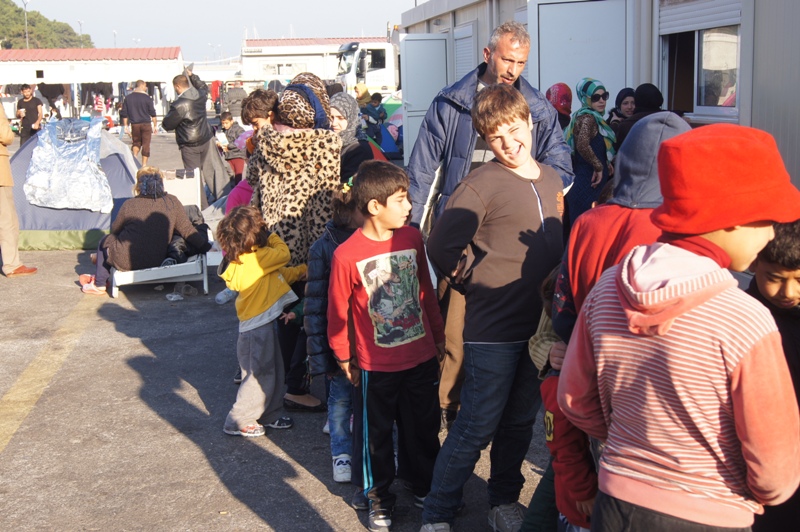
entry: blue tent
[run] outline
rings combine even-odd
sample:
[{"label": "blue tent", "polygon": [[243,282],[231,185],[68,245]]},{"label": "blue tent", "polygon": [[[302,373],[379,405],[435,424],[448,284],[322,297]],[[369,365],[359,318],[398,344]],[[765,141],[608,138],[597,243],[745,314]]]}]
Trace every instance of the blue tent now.
[{"label": "blue tent", "polygon": [[[105,213],[82,209],[55,209],[31,204],[26,197],[24,187],[29,166],[39,139],[38,135],[34,136],[17,151],[10,160],[14,182],[13,193],[20,226],[19,248],[25,250],[79,249],[95,249],[101,237],[110,231],[111,222],[124,201],[132,196],[138,163],[133,157],[128,146],[107,131],[102,131],[100,141],[100,166],[108,181],[113,199],[113,210],[109,213]],[[88,142],[85,138],[74,142]]]}]

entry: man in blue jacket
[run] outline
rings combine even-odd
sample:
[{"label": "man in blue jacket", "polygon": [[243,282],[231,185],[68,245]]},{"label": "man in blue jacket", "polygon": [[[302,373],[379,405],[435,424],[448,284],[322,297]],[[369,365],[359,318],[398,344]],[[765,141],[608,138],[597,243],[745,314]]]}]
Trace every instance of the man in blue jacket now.
[{"label": "man in blue jacket", "polygon": [[[521,75],[528,58],[530,47],[530,36],[522,25],[516,22],[506,22],[494,30],[484,51],[484,62],[457,82],[441,90],[430,106],[420,130],[407,168],[410,179],[409,198],[412,204],[411,221],[427,234],[458,184],[468,173],[494,157],[485,142],[479,136],[472,125],[471,112],[476,93],[486,86],[500,83],[511,84],[522,93],[529,105],[533,123],[533,143],[531,153],[536,160],[553,167],[561,176],[565,189],[572,184],[573,178],[570,149],[565,142],[558,121],[558,113],[540,92],[529,84]],[[446,355],[442,365],[439,394],[443,423],[448,429],[452,423],[460,404],[463,352],[464,296],[444,286],[440,286],[440,303],[446,322]]]}]

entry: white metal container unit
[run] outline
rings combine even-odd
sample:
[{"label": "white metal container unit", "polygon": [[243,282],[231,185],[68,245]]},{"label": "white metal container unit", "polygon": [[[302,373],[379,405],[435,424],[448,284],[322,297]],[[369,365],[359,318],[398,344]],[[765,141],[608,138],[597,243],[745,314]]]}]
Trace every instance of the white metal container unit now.
[{"label": "white metal container unit", "polygon": [[[760,128],[775,136],[789,173],[800,187],[800,109],[791,88],[800,84],[800,32],[795,28],[800,17],[800,2],[793,0],[527,0],[431,0],[402,14],[402,29],[410,34],[446,34],[446,52],[429,52],[443,54],[454,73],[448,82],[454,81],[482,61],[482,52],[494,27],[509,19],[525,23],[531,36],[531,49],[525,77],[543,92],[554,83],[563,82],[573,88],[579,79],[586,76],[602,79],[613,98],[620,89],[648,82],[657,85],[665,97],[664,108],[683,111],[695,126],[721,121]],[[407,76],[404,68],[402,84],[406,95],[415,91],[411,84],[420,83],[420,74]],[[405,120],[405,139],[415,139],[414,121]],[[440,62],[430,58],[432,66]],[[415,109],[423,104],[414,101]],[[580,105],[574,99],[573,109]]]}]

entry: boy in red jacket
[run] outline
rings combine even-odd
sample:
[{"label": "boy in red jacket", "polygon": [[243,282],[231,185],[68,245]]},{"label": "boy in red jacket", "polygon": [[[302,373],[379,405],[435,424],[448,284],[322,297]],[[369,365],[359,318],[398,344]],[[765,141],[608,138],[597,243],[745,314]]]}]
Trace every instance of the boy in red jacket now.
[{"label": "boy in red jacket", "polygon": [[332,260],[328,299],[328,339],[340,366],[356,389],[354,405],[354,453],[361,449],[364,493],[370,500],[369,527],[370,531],[389,531],[392,523],[392,510],[397,497],[388,490],[396,476],[392,437],[393,423],[397,422],[399,443],[414,460],[409,462],[407,479],[417,500],[422,500],[430,489],[434,465],[439,449],[438,359],[444,352],[444,329],[419,230],[405,225],[412,207],[407,198],[408,176],[398,167],[385,161],[367,161],[360,166],[353,185],[356,207],[365,217],[364,225],[336,249]]},{"label": "boy in red jacket", "polygon": [[744,271],[774,235],[773,224],[800,219],[800,192],[792,185],[773,137],[762,131],[737,125],[717,124],[698,128],[663,142],[657,159],[663,203],[652,212],[651,221],[664,232],[657,243],[633,248],[618,265],[605,271],[584,302],[563,363],[557,399],[568,420],[591,436],[606,442],[600,462],[599,491],[592,513],[592,530],[709,531],[723,528],[747,530],[764,505],[778,504],[789,498],[800,482],[800,425],[792,384],[775,322],[768,310],[739,289],[729,270]]}]

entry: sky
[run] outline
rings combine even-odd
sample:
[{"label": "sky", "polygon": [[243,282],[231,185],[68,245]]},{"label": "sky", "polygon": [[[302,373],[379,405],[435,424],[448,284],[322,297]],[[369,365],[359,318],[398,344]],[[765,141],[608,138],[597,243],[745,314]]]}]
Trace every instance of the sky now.
[{"label": "sky", "polygon": [[[401,13],[412,8],[423,0],[212,0],[141,0],[89,2],[78,2],[74,0],[28,0],[28,12],[37,11],[47,18],[70,24],[77,33],[89,34],[96,48],[127,47],[157,47],[180,46],[185,60],[198,62],[238,56],[246,29],[248,38],[359,37],[385,37],[387,24],[400,24]],[[23,7],[22,0],[13,0],[19,7]]]}]

